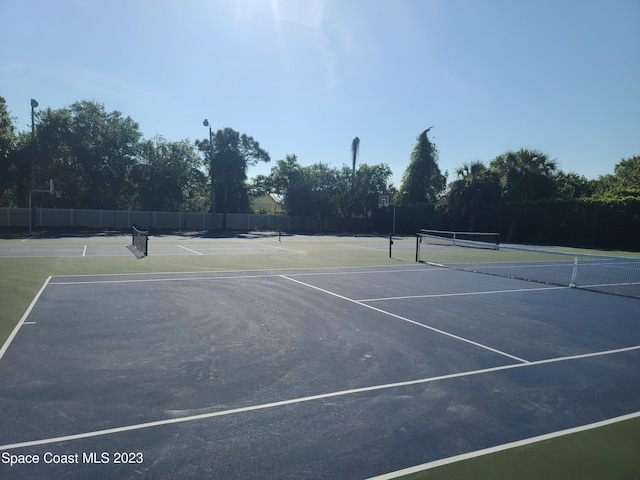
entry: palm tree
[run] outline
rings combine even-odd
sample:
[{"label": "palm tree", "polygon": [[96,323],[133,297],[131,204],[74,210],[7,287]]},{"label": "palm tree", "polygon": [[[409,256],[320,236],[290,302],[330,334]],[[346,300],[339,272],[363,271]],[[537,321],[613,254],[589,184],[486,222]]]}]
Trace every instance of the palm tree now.
[{"label": "palm tree", "polygon": [[503,197],[511,212],[511,220],[507,240],[512,241],[515,234],[519,215],[518,204],[522,202],[533,201],[554,196],[556,188],[556,183],[553,179],[553,175],[557,169],[557,161],[549,159],[547,154],[537,150],[521,149],[515,152],[509,151],[499,156],[490,162],[490,168],[498,174]]},{"label": "palm tree", "polygon": [[548,155],[537,150],[521,149],[515,152],[509,151],[499,156],[490,162],[490,168],[500,175],[500,182],[503,189],[503,195],[508,202],[535,200],[552,196],[554,183],[551,178],[557,169],[557,161],[549,159]]},{"label": "palm tree", "polygon": [[355,174],[356,160],[359,153],[359,145],[360,141],[359,137],[356,136],[353,140],[351,145],[352,161],[352,174],[354,178]]},{"label": "palm tree", "polygon": [[457,168],[455,172],[458,178],[449,185],[448,200],[450,207],[469,219],[468,230],[474,231],[476,224],[476,215],[478,210],[499,198],[499,188],[495,175],[491,173],[481,161],[476,161],[469,164],[465,163],[462,167]]}]

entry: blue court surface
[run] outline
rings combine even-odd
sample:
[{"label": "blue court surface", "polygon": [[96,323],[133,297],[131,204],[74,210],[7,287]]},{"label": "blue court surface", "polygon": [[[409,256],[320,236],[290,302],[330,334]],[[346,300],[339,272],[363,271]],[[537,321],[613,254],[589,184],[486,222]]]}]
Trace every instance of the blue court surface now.
[{"label": "blue court surface", "polygon": [[[53,277],[49,278],[0,354],[0,478],[192,478],[365,479],[452,457],[640,412],[640,355],[639,300],[419,264],[375,267]],[[40,463],[9,465],[4,459],[35,459]]]}]

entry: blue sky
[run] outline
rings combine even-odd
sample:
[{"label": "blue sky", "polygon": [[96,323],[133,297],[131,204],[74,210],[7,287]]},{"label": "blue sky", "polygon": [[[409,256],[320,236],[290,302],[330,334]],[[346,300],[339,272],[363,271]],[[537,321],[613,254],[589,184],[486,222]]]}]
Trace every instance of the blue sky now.
[{"label": "blue sky", "polygon": [[561,169],[592,177],[612,172],[617,161],[640,154],[640,0],[213,0],[0,0],[0,95],[4,97],[20,131],[30,129],[30,98],[37,99],[41,107],[61,108],[79,100],[95,100],[136,120],[145,138],[160,134],[170,140],[205,138],[208,132],[201,122],[207,117],[214,128],[230,127],[254,137],[271,154],[271,165],[251,169],[248,174],[268,173],[273,162],[295,153],[303,166],[322,161],[335,166],[350,163],[350,144],[355,135],[361,139],[359,163],[388,163],[398,188],[418,133],[433,125],[430,135],[440,151],[440,167],[453,180],[455,167],[478,159],[486,163],[499,154],[524,147],[542,150],[558,161]]}]

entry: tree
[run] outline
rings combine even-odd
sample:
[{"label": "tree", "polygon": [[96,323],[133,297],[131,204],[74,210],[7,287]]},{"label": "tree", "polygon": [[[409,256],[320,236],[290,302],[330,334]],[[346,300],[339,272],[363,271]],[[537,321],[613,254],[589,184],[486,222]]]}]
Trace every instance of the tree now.
[{"label": "tree", "polygon": [[378,205],[379,195],[388,194],[393,190],[390,180],[393,174],[391,168],[386,164],[382,163],[374,165],[361,164],[357,170],[355,185],[354,208],[354,215],[362,217],[371,217],[374,211],[378,209]]},{"label": "tree", "polygon": [[13,120],[9,112],[5,99],[0,95],[0,205],[15,205],[16,200],[15,195],[16,173],[17,167],[12,161],[11,155],[15,148],[17,139],[14,131]]},{"label": "tree", "polygon": [[63,188],[65,197],[61,203],[78,208],[125,209],[131,208],[135,200],[135,191],[130,179],[130,172],[136,162],[138,143],[141,137],[138,124],[129,117],[123,117],[119,111],[107,112],[103,104],[87,101],[81,101],[59,110],[47,109],[38,113],[37,155],[36,171],[38,180],[52,178]]},{"label": "tree", "polygon": [[586,198],[591,197],[595,190],[593,181],[590,181],[585,177],[574,172],[566,172],[559,170],[552,177],[556,185],[555,189],[556,195],[559,199],[565,199]]},{"label": "tree", "polygon": [[457,179],[450,183],[447,195],[447,202],[451,211],[456,212],[459,216],[468,218],[468,231],[474,231],[476,226],[477,213],[489,204],[493,203],[499,200],[500,194],[498,179],[494,172],[489,171],[482,162],[477,161],[466,164],[456,169]]},{"label": "tree", "polygon": [[493,159],[489,164],[489,168],[498,175],[501,188],[501,195],[511,214],[510,226],[507,236],[507,241],[513,241],[517,229],[519,213],[519,203],[555,197],[557,184],[553,180],[553,175],[557,168],[557,161],[549,159],[548,155],[537,150],[521,149],[515,152],[509,151]]},{"label": "tree", "polygon": [[362,164],[358,166],[354,179],[352,171],[346,164],[341,170],[336,170],[336,187],[333,197],[338,214],[343,218],[360,217],[371,217],[373,210],[377,209],[379,195],[387,193],[389,188],[389,182],[392,172],[388,165],[384,164],[372,165]]},{"label": "tree", "polygon": [[622,159],[614,168],[614,174],[622,187],[640,189],[640,156],[635,156],[627,159]]},{"label": "tree", "polygon": [[388,183],[392,173],[389,167],[385,164],[369,166],[365,164],[358,166],[354,180],[353,169],[346,165],[339,169],[332,167],[325,163],[318,163],[303,167],[299,164],[295,155],[287,155],[285,159],[277,161],[268,176],[257,176],[252,183],[252,191],[256,194],[275,193],[283,195],[285,208],[290,215],[327,216],[337,215],[348,219],[354,215],[360,217],[369,217],[377,206],[378,196],[389,191]]},{"label": "tree", "polygon": [[242,134],[230,128],[225,128],[217,131],[213,137],[213,144],[209,145],[209,139],[197,143],[200,149],[206,152],[211,148],[211,156],[209,168],[210,181],[215,185],[216,199],[216,204],[223,204],[223,228],[226,228],[226,214],[231,212],[248,211],[249,204],[246,181],[246,171],[248,166],[252,166],[261,161],[266,162],[271,161],[268,152],[260,147],[259,142],[246,134]]},{"label": "tree", "polygon": [[287,155],[284,159],[277,161],[268,176],[255,179],[253,185],[253,189],[263,193],[275,193],[283,195],[285,208],[288,214],[292,215],[323,216],[331,216],[337,214],[336,199],[336,191],[341,187],[347,195],[351,195],[349,185],[340,185],[340,172],[325,163],[318,163],[308,166],[302,167],[298,162],[296,155]]},{"label": "tree", "polygon": [[422,132],[417,138],[417,142],[412,151],[409,164],[403,175],[400,190],[397,195],[399,204],[419,204],[434,203],[445,189],[446,185],[446,176],[443,175],[438,165],[438,152],[436,147],[428,138],[428,133],[432,127]]},{"label": "tree", "polygon": [[302,169],[295,154],[287,154],[284,159],[278,160],[272,168],[269,175],[263,179],[262,183],[266,193],[274,193],[281,194],[286,196],[289,190],[296,182],[301,177]]},{"label": "tree", "polygon": [[553,181],[553,174],[557,169],[557,161],[549,159],[548,155],[537,150],[521,149],[515,152],[509,151],[493,159],[489,165],[490,169],[499,175],[503,198],[510,203],[535,200],[553,197],[555,193],[555,185]]},{"label": "tree", "polygon": [[634,156],[627,159],[622,159],[614,168],[614,173],[601,176],[594,182],[594,195],[601,197],[640,197],[640,156]]},{"label": "tree", "polygon": [[200,169],[202,165],[202,161],[189,141],[169,142],[161,136],[157,136],[152,139],[143,141],[140,145],[140,152],[137,163],[132,170],[131,176],[137,189],[139,202],[142,209],[158,211],[186,211],[202,209],[206,204],[206,177]]},{"label": "tree", "polygon": [[355,178],[356,170],[356,162],[359,152],[359,147],[360,141],[359,137],[356,136],[352,141],[351,147],[352,159],[352,173],[354,178]]},{"label": "tree", "polygon": [[335,193],[338,186],[338,179],[337,170],[324,163],[322,162],[302,167],[300,174],[291,185],[289,195],[289,202],[293,209],[293,214],[302,215],[307,215],[319,217],[324,216],[333,216],[337,214],[335,202]]}]

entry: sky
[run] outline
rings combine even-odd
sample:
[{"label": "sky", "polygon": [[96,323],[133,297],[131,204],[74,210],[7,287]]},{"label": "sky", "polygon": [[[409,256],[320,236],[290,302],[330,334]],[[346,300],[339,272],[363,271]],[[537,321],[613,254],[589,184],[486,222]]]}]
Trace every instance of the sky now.
[{"label": "sky", "polygon": [[506,151],[528,148],[542,151],[558,162],[560,169],[593,178],[609,173],[621,159],[640,154],[640,0],[55,0],[0,0],[0,91],[20,132],[30,130],[30,98],[37,99],[40,108],[63,108],[81,100],[94,100],[135,120],[146,139],[159,134],[170,141],[207,139],[206,117],[214,129],[229,127],[254,137],[271,156],[271,163],[250,168],[248,175],[267,174],[276,161],[295,153],[301,166],[324,162],[336,167],[351,163],[351,142],[356,135],[361,139],[358,163],[390,165],[394,184],[399,187],[418,135],[426,129],[439,151],[439,167],[454,181],[456,168],[473,161],[488,162]]}]

